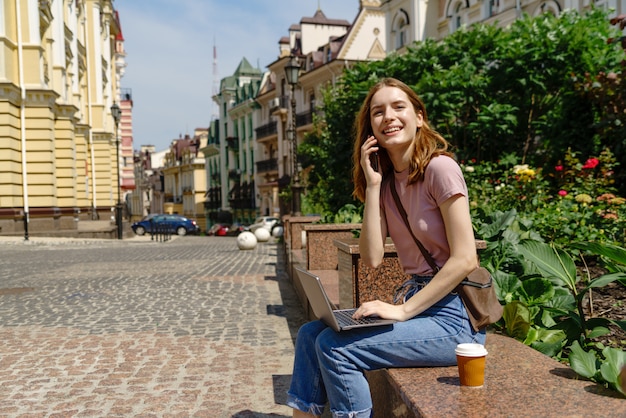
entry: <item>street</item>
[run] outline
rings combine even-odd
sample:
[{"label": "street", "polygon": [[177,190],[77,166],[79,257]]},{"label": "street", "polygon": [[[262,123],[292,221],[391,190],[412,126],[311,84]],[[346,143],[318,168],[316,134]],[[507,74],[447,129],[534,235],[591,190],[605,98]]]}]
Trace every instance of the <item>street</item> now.
[{"label": "street", "polygon": [[290,379],[295,332],[305,318],[283,267],[278,243],[259,243],[254,250],[239,251],[235,237],[205,237],[187,236],[164,242],[150,241],[149,237],[121,241],[95,240],[0,240],[0,417],[105,417],[151,416],[204,417],[282,417],[291,415],[291,410],[283,404]]}]

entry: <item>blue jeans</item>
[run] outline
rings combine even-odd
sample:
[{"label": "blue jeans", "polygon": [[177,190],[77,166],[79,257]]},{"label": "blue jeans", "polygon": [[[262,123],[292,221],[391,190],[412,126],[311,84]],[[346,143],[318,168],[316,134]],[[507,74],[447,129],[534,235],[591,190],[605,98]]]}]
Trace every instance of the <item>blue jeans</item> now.
[{"label": "blue jeans", "polygon": [[[485,332],[474,333],[459,295],[450,294],[419,315],[407,321],[390,325],[340,332],[335,332],[320,321],[309,322],[301,327],[296,340],[294,364],[291,386],[288,392],[287,406],[316,415],[321,415],[327,401],[334,417],[349,417],[353,418],[372,417],[372,402],[369,387],[363,371],[397,367],[451,366],[456,364],[455,348],[458,343],[476,342],[481,344],[485,342]],[[420,288],[413,288],[406,295],[407,299]]]}]

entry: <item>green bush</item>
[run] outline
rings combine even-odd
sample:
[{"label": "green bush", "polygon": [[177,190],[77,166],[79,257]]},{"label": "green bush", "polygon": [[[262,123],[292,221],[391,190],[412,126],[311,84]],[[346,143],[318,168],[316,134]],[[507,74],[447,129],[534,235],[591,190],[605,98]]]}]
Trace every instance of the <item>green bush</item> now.
[{"label": "green bush", "polygon": [[546,241],[562,246],[574,241],[596,241],[612,243],[623,246],[625,242],[626,218],[626,199],[619,197],[613,184],[614,168],[617,164],[610,151],[606,150],[597,157],[588,157],[583,165],[574,153],[568,150],[561,163],[547,172],[543,169],[518,164],[514,155],[508,155],[497,163],[485,162],[479,164],[461,163],[468,185],[470,203],[474,216],[480,218],[486,214],[515,209],[521,218],[533,225],[534,231]]}]

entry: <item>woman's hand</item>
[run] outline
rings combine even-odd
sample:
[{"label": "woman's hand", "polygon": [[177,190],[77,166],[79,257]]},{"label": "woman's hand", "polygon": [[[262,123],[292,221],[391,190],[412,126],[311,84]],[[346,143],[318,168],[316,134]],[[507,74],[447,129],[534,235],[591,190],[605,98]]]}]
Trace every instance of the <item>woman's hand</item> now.
[{"label": "woman's hand", "polygon": [[355,312],[353,316],[354,319],[358,319],[371,316],[378,317],[385,319],[391,319],[399,321],[404,321],[407,319],[402,305],[394,305],[378,300],[363,303]]},{"label": "woman's hand", "polygon": [[382,175],[380,172],[380,167],[374,167],[371,161],[376,160],[376,165],[378,165],[377,157],[376,153],[380,150],[376,138],[373,136],[369,136],[361,147],[361,158],[360,162],[363,169],[365,178],[368,185],[380,184],[382,181]]}]

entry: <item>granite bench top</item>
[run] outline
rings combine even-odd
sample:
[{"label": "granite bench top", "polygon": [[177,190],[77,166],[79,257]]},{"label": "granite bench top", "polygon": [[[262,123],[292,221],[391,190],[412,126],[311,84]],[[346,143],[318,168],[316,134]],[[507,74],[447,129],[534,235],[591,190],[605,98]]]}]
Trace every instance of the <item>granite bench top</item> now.
[{"label": "granite bench top", "polygon": [[415,416],[426,417],[579,417],[626,417],[626,398],[591,381],[583,380],[570,368],[508,336],[489,333],[485,345],[488,351],[485,374],[485,386],[478,388],[460,386],[457,367],[389,369],[385,371],[390,382],[398,392]]}]

